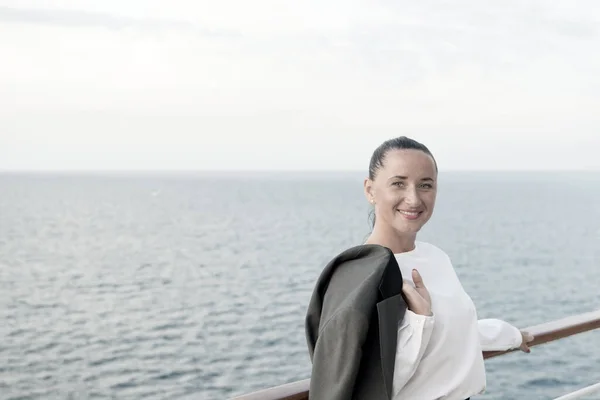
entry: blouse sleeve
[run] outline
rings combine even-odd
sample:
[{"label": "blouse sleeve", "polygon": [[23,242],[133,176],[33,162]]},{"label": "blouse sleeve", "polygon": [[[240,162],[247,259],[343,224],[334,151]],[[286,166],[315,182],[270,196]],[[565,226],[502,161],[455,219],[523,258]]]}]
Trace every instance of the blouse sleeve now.
[{"label": "blouse sleeve", "polygon": [[434,324],[434,316],[425,316],[416,314],[407,309],[404,318],[398,330],[397,337],[397,347],[395,359],[395,364],[393,384],[393,393],[399,392],[413,375],[423,355],[431,336]]},{"label": "blouse sleeve", "polygon": [[497,319],[479,319],[478,324],[479,335],[481,346],[483,351],[503,351],[513,349],[519,347],[522,342],[522,335],[520,330],[507,322]]}]

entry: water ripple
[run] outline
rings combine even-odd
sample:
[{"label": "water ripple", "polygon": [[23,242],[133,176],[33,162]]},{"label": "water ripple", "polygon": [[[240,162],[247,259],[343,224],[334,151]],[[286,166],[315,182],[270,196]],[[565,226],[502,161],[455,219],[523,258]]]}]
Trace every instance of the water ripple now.
[{"label": "water ripple", "polygon": [[[304,180],[250,179],[224,182],[218,179],[94,177],[80,178],[13,178],[0,175],[0,187],[7,188],[0,197],[0,354],[0,390],[3,399],[219,399],[308,377],[310,366],[302,323],[315,278],[334,253],[362,241],[368,232],[367,213],[361,194],[360,179]],[[472,179],[456,176],[442,191],[435,217],[422,235],[450,252],[462,281],[476,302],[481,316],[502,317],[523,326],[599,307],[600,255],[600,179],[571,188],[569,192],[551,190],[557,183],[536,178],[528,181]],[[528,398],[551,398],[590,383],[600,360],[600,350],[588,344],[600,341],[598,331],[534,349],[531,355],[514,354],[488,361],[488,390],[483,399]],[[577,198],[579,210],[588,218],[556,220],[554,209]],[[564,279],[567,266],[572,278]],[[161,196],[149,195],[160,188]],[[473,188],[466,197],[464,187]]]}]

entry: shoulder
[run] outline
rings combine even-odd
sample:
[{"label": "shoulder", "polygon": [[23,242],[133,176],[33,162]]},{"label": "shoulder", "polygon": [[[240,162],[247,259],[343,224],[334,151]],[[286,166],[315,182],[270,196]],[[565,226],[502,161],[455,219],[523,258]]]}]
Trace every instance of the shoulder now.
[{"label": "shoulder", "polygon": [[322,322],[330,324],[329,319],[333,318],[334,326],[337,321],[352,320],[364,320],[357,315],[368,314],[377,300],[377,288],[386,267],[393,258],[392,252],[385,247],[373,245],[361,245],[344,250],[331,259],[318,278],[313,291],[307,312],[307,321],[313,336],[325,326]]},{"label": "shoulder", "polygon": [[373,274],[383,273],[389,266],[391,262],[395,262],[394,254],[389,248],[378,245],[364,244],[344,250],[333,258],[328,264],[325,269],[331,275],[358,275],[364,278]]},{"label": "shoulder", "polygon": [[321,292],[328,291],[340,285],[347,288],[360,285],[365,280],[374,273],[382,273],[393,258],[393,254],[390,249],[377,245],[366,245],[364,244],[343,250],[330,260],[322,271],[316,283],[316,290]]},{"label": "shoulder", "polygon": [[330,277],[335,273],[342,271],[348,272],[356,269],[368,266],[372,269],[381,269],[388,264],[393,257],[392,251],[388,248],[379,245],[363,244],[346,249],[333,257],[326,265],[322,273],[324,278]]},{"label": "shoulder", "polygon": [[446,261],[451,263],[450,256],[443,250],[439,247],[435,245],[428,242],[418,241],[416,243],[420,254],[431,258],[442,259]]},{"label": "shoulder", "polygon": [[388,248],[380,245],[370,244],[362,244],[346,249],[333,258],[334,261],[343,262],[357,260],[361,260],[369,262],[384,260],[393,256],[392,251]]}]

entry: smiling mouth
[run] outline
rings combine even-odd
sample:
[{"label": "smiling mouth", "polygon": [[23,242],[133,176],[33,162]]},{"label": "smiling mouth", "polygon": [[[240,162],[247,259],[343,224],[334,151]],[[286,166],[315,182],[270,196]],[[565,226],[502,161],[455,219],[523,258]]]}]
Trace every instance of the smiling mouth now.
[{"label": "smiling mouth", "polygon": [[403,217],[410,220],[414,220],[418,218],[424,212],[422,211],[413,211],[397,210]]}]

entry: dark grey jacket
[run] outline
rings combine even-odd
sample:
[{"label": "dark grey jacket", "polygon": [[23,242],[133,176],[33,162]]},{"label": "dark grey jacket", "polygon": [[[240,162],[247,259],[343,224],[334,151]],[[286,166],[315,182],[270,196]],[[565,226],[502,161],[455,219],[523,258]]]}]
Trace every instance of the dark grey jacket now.
[{"label": "dark grey jacket", "polygon": [[404,317],[407,306],[402,294],[402,275],[391,249],[376,245],[361,245],[344,251],[328,263],[318,279],[309,304],[305,324],[307,341],[312,365],[309,398],[315,400],[391,400],[398,325]]}]

